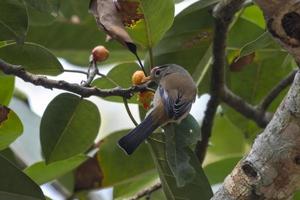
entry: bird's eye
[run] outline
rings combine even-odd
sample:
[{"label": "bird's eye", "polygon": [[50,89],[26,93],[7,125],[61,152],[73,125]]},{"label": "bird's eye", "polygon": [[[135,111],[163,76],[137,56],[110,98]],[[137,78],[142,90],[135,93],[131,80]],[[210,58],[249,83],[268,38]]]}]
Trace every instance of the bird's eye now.
[{"label": "bird's eye", "polygon": [[159,76],[161,72],[160,70],[156,70],[155,72],[155,76]]}]

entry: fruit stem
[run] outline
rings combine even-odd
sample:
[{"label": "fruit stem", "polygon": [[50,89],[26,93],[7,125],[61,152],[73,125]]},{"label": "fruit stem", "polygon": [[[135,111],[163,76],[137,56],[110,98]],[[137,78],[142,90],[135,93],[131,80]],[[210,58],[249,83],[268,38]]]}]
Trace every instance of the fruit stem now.
[{"label": "fruit stem", "polygon": [[135,55],[141,68],[145,75],[146,77],[147,75],[147,74],[144,68],[144,66],[141,61],[137,53],[133,54]]}]

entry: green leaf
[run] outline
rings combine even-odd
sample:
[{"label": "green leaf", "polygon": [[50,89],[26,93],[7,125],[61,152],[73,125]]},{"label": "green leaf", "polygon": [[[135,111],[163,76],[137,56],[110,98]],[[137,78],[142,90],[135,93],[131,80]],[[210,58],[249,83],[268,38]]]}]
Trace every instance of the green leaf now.
[{"label": "green leaf", "polygon": [[153,171],[155,171],[155,167],[149,151],[145,144],[141,144],[134,154],[130,156],[126,155],[117,145],[117,141],[124,135],[128,133],[131,130],[125,130],[118,132],[114,133],[105,138],[100,145],[100,149],[97,156],[98,156],[99,166],[101,167],[103,174],[103,179],[102,186],[107,187],[114,186],[122,184],[128,184],[137,180],[141,177],[145,176],[149,176],[149,174],[153,174]]},{"label": "green leaf", "polygon": [[13,200],[44,200],[45,198],[41,190],[38,185],[37,185],[28,177],[20,170],[0,155],[0,164],[1,168],[0,173],[0,199]]},{"label": "green leaf", "polygon": [[298,192],[295,192],[293,199],[294,200],[300,200],[300,191],[296,191]]},{"label": "green leaf", "polygon": [[13,164],[18,168],[21,169],[23,166],[24,168],[24,166],[23,162],[21,165],[20,160],[11,149],[12,148],[7,148],[5,149],[0,151],[0,155]]},{"label": "green leaf", "polygon": [[[156,183],[158,182],[158,175],[156,170],[154,170],[147,173],[145,173],[140,177],[135,178],[133,181],[127,182],[126,183],[115,186],[113,192],[113,196],[115,200],[120,200],[127,199],[130,197],[134,196],[139,192],[144,190],[152,186]],[[152,196],[151,194],[151,198],[152,200]]]},{"label": "green leaf", "polygon": [[155,46],[160,39],[162,38],[165,33],[171,26],[173,22],[174,16],[174,4],[173,0],[156,1],[142,0],[132,0],[128,2],[138,2],[139,6],[136,12],[143,15],[143,17],[133,24],[125,28],[134,41],[138,43],[147,48],[151,48]]},{"label": "green leaf", "polygon": [[52,163],[48,165],[43,161],[34,164],[26,168],[24,171],[28,176],[38,184],[41,185],[57,178],[74,169],[82,163],[87,159],[87,157],[83,155],[78,155],[69,159]]},{"label": "green leaf", "polygon": [[1,73],[0,74],[0,86],[1,84],[0,91],[0,104],[3,105],[8,105],[13,95],[15,83],[15,78],[12,76],[5,75]]},{"label": "green leaf", "polygon": [[74,193],[75,184],[75,180],[74,173],[75,172],[71,171],[67,173],[60,177],[56,179],[59,183],[60,184],[69,192],[72,193]]},{"label": "green leaf", "polygon": [[259,50],[263,49],[267,47],[271,44],[275,42],[274,41],[272,37],[269,32],[265,32],[257,38],[255,40],[248,43],[244,46],[241,48],[240,53],[240,57],[242,57],[250,54],[258,50]]},{"label": "green leaf", "polygon": [[248,20],[257,25],[263,29],[265,29],[266,28],[265,21],[262,10],[256,5],[254,3],[252,6],[248,6],[243,12],[242,16],[241,17]]},{"label": "green leaf", "polygon": [[64,93],[59,95],[50,102],[41,120],[40,133],[40,139],[43,153],[48,164],[56,161],[63,160],[84,152],[91,146],[98,133],[100,125],[100,115],[97,106],[89,101],[82,99],[78,96],[68,93]]},{"label": "green leaf", "polygon": [[226,177],[233,169],[238,162],[238,161],[242,159],[242,157],[241,156],[237,156],[235,157],[230,157],[220,160],[216,162],[211,163],[204,167],[204,171],[211,185],[223,182],[223,181]]},{"label": "green leaf", "polygon": [[28,19],[26,7],[23,1],[9,0],[1,0],[0,3],[0,41],[3,40],[8,40],[13,39],[21,43],[23,42],[27,33],[28,25]]},{"label": "green leaf", "polygon": [[175,176],[177,185],[178,187],[182,187],[189,183],[193,181],[196,172],[194,168],[190,163],[190,158],[187,151],[187,147],[191,146],[197,143],[201,138],[200,127],[195,119],[190,115],[182,121],[179,125],[175,124],[169,124],[164,127],[166,138],[166,158],[173,175]]},{"label": "green leaf", "polygon": [[210,145],[208,148],[208,154],[210,158],[210,161],[215,160],[217,160],[221,158],[227,157],[230,155],[243,155],[246,149],[246,141],[244,138],[243,132],[227,118],[226,114],[220,113],[218,113],[215,118],[212,131],[212,136],[210,140]]},{"label": "green leaf", "polygon": [[189,149],[187,149],[188,156],[190,157],[190,164],[194,168],[196,173],[193,181],[187,184],[183,187],[177,187],[176,179],[172,173],[170,168],[166,159],[166,150],[165,145],[166,142],[165,135],[161,133],[155,133],[148,139],[151,149],[152,155],[159,173],[162,183],[163,189],[168,200],[169,199],[196,199],[207,200],[211,198],[213,193],[212,192],[208,181],[195,154]]},{"label": "green leaf", "polygon": [[21,135],[23,131],[23,126],[21,121],[18,117],[12,110],[5,106],[0,105],[0,150],[7,148],[7,147]]},{"label": "green leaf", "polygon": [[0,58],[11,64],[20,65],[25,68],[29,72],[37,74],[54,75],[58,75],[63,72],[63,68],[58,60],[50,51],[43,47],[37,44],[31,43],[26,43],[23,45],[18,45],[14,43],[0,48]]},{"label": "green leaf", "polygon": [[[54,22],[55,21],[55,17],[49,12],[51,10],[45,11],[40,11],[40,9],[35,8],[29,5],[27,5],[27,7],[29,22],[30,27],[29,32],[33,25],[34,26],[45,26],[50,24]],[[43,9],[42,7],[41,9]]]},{"label": "green leaf", "polygon": [[49,0],[25,0],[26,4],[30,5],[30,6],[39,11],[44,12],[50,13],[52,11],[51,6],[48,1]]},{"label": "green leaf", "polygon": [[[105,46],[110,52],[109,58],[105,62],[101,63],[104,64],[128,61],[133,61],[136,59],[134,55],[125,48],[115,41],[105,43],[106,34],[98,30],[95,24],[95,20],[90,15],[91,19],[86,21],[82,21],[79,23],[73,23],[69,21],[56,21],[53,23],[46,26],[34,26],[30,27],[27,37],[28,41],[31,41],[42,45],[50,49],[54,52],[56,56],[66,58],[70,62],[83,66],[88,66],[89,55],[91,54],[91,50],[96,46],[100,44]],[[74,38],[89,38],[87,39],[77,40],[74,43]],[[139,54],[142,55],[142,51],[140,49]]]},{"label": "green leaf", "polygon": [[[239,18],[232,28],[230,29],[228,39],[228,48],[234,49],[238,49],[242,47],[248,43],[255,40],[256,39],[264,33],[265,31],[264,29],[260,27],[256,24],[248,20],[243,18]],[[247,33],[248,34],[243,34],[243,33]],[[242,32],[240,31],[243,30]]]},{"label": "green leaf", "polygon": [[[125,63],[119,64],[112,68],[107,75],[107,77],[114,81],[117,85],[113,84],[113,83],[106,78],[102,77],[103,78],[99,78],[94,81],[93,81],[92,85],[102,89],[109,89],[114,88],[118,85],[124,88],[127,88],[132,86],[132,81],[131,81],[133,73],[138,70],[140,70],[139,66],[137,63],[131,62],[129,63]],[[120,97],[107,97],[106,100],[118,102],[123,102],[123,99]],[[132,103],[137,103],[137,98],[138,97],[134,96],[127,102]]]}]

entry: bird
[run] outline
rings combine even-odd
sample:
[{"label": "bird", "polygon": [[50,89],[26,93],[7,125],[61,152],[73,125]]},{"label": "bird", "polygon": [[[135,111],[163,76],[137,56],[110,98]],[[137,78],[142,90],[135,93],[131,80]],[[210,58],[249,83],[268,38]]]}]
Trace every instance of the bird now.
[{"label": "bird", "polygon": [[169,123],[180,123],[183,119],[187,117],[196,98],[197,92],[197,87],[188,71],[181,66],[176,64],[164,64],[166,65],[157,66],[152,69],[149,76],[144,80],[150,81],[154,81],[158,86],[155,92],[152,104],[153,104],[153,108],[149,112],[149,113],[141,123],[118,141],[118,146],[125,151],[126,155],[131,155],[143,141],[147,139],[149,135],[159,127],[164,126]]}]

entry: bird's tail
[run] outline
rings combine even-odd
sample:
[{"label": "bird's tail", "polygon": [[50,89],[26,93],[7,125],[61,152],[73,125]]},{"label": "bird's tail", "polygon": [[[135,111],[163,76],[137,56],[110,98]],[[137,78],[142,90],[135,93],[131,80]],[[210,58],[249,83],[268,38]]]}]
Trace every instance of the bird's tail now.
[{"label": "bird's tail", "polygon": [[141,124],[140,124],[134,129],[126,135],[121,138],[118,142],[118,144],[128,155],[132,154],[139,145],[151,134],[154,130],[160,126],[160,125],[153,117],[153,112],[152,112],[143,120]]}]

